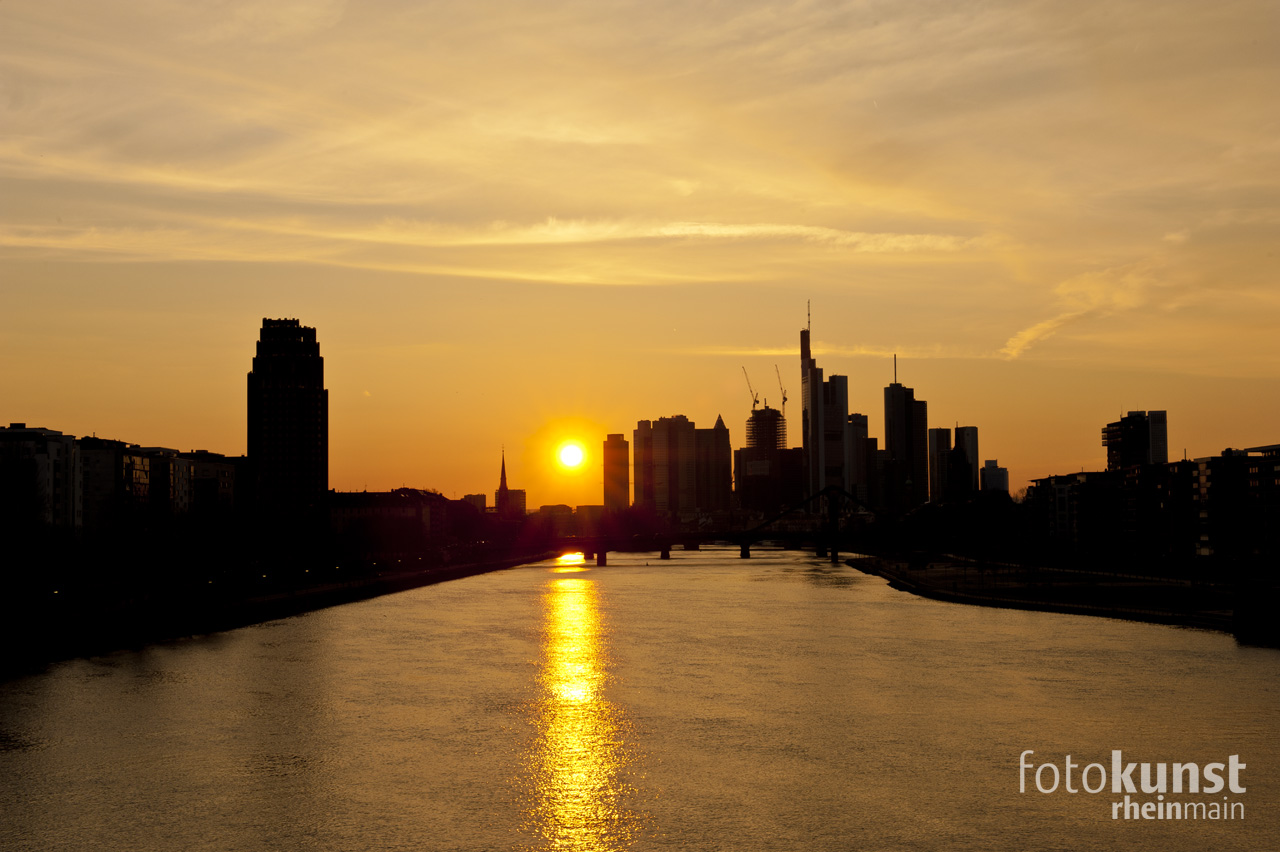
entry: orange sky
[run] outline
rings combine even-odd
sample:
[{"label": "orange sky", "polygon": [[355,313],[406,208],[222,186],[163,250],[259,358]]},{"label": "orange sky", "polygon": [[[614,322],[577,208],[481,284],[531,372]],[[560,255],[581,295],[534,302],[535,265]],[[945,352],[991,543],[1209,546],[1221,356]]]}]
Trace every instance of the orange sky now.
[{"label": "orange sky", "polygon": [[0,19],[0,419],[153,445],[243,453],[246,374],[262,317],[294,317],[318,329],[330,395],[332,486],[343,489],[431,486],[450,496],[494,489],[504,444],[512,486],[528,489],[530,503],[601,503],[599,466],[570,477],[552,462],[560,438],[581,437],[596,464],[605,432],[630,433],[638,419],[682,413],[706,427],[722,414],[738,447],[751,403],[741,371],[777,407],[776,363],[789,392],[793,444],[799,408],[798,333],[812,299],[815,355],[826,372],[849,375],[852,403],[883,436],[882,391],[898,352],[900,379],[929,403],[930,425],[978,425],[982,455],[1009,467],[1015,490],[1028,478],[1105,465],[1099,428],[1128,409],[1168,409],[1171,456],[1280,442],[1280,289],[1276,285],[1280,167],[1280,7],[1270,2],[1070,3],[740,3],[703,8],[680,3],[310,2],[192,4],[175,0],[39,3],[8,0]]}]

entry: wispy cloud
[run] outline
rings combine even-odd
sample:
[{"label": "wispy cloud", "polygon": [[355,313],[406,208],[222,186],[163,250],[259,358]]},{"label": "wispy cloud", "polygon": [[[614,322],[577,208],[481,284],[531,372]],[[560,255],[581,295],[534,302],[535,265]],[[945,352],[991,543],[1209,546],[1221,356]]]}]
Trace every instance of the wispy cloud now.
[{"label": "wispy cloud", "polygon": [[1000,351],[1007,358],[1016,359],[1038,342],[1048,339],[1065,326],[1090,319],[1148,307],[1156,290],[1163,290],[1166,294],[1177,285],[1169,278],[1167,261],[1162,257],[1153,257],[1142,261],[1076,276],[1059,284],[1053,291],[1062,310],[1054,316],[1031,325],[1011,337]]},{"label": "wispy cloud", "polygon": [[[1063,350],[1103,319],[1138,323],[1150,309],[1197,304],[1207,290],[1231,291],[1239,304],[1275,285],[1262,274],[1280,217],[1280,150],[1269,115],[1280,55],[1256,35],[1274,22],[1269,4],[1247,0],[1221,8],[1177,0],[1153,10],[1135,2],[1032,5],[1005,1],[935,10],[859,2],[778,4],[746,0],[727,10],[654,0],[644,13],[576,0],[353,4],[330,0],[193,4],[167,0],[124,0],[110,4],[0,4],[0,195],[0,249],[6,257],[122,262],[300,263],[502,282],[589,286],[743,284],[816,291],[867,318],[868,347],[884,355],[895,336],[917,353],[991,351],[1018,359],[1051,341]],[[1211,333],[1222,334],[1244,314],[1226,305]]]},{"label": "wispy cloud", "polygon": [[1009,359],[1019,358],[1029,347],[1052,336],[1060,327],[1099,313],[1095,310],[1066,311],[1020,331],[1008,340],[999,352]]}]

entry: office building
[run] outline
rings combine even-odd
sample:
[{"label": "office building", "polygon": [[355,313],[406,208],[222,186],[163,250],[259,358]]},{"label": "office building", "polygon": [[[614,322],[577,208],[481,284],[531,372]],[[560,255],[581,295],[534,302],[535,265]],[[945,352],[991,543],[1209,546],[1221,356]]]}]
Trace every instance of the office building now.
[{"label": "office building", "polygon": [[981,469],[980,488],[982,492],[1009,492],[1008,469],[998,466],[998,460],[985,460]]},{"label": "office building", "polygon": [[727,512],[730,508],[732,491],[732,451],[728,428],[720,415],[711,429],[695,429],[695,506],[699,513]]},{"label": "office building", "polygon": [[261,514],[298,515],[315,513],[322,507],[328,488],[328,395],[324,387],[323,364],[314,328],[301,326],[297,319],[264,319],[248,379],[248,458],[253,470],[257,511]]},{"label": "office building", "polygon": [[605,511],[615,512],[623,510],[629,507],[630,465],[630,445],[623,434],[609,434],[604,442],[602,455],[604,479],[603,492]]},{"label": "office building", "polygon": [[864,507],[870,506],[872,501],[872,485],[874,466],[875,441],[869,438],[869,419],[867,415],[859,413],[850,413],[848,417],[848,440],[846,444],[846,467],[852,486],[846,488],[859,502]]},{"label": "office building", "polygon": [[779,450],[787,448],[787,429],[784,417],[779,410],[769,407],[767,401],[762,409],[753,409],[746,423],[746,447],[751,449],[772,450]]},{"label": "office building", "polygon": [[1167,420],[1167,411],[1130,411],[1118,421],[1107,424],[1102,430],[1102,443],[1107,449],[1107,470],[1118,470],[1136,465],[1151,464],[1164,464],[1168,463]]},{"label": "office building", "polygon": [[885,466],[883,487],[887,504],[895,511],[904,511],[928,501],[928,479],[929,473],[927,427],[927,402],[914,399],[914,390],[897,382],[895,365],[895,381],[884,389],[885,421]]},{"label": "office building", "polygon": [[810,495],[829,487],[836,487],[855,494],[857,487],[851,466],[857,453],[850,421],[847,376],[833,375],[827,378],[812,356],[810,329],[801,329],[802,442],[807,464],[807,490]]},{"label": "office building", "polygon": [[720,416],[712,429],[699,429],[683,414],[651,421],[639,421],[633,435],[634,503],[670,517],[728,510],[732,491],[732,452],[727,428]]},{"label": "office building", "polygon": [[804,499],[807,482],[803,448],[788,449],[787,444],[787,425],[781,412],[766,405],[761,409],[753,410],[746,424],[746,448],[734,451],[734,492],[739,508],[750,511],[770,512],[797,505]]},{"label": "office building", "polygon": [[949,492],[949,474],[951,466],[951,430],[947,428],[931,428],[927,430],[928,438],[929,480],[929,501],[940,503]]},{"label": "office building", "polygon": [[958,493],[978,491],[980,487],[979,474],[979,459],[978,426],[957,426],[955,430],[955,438],[953,450],[953,467],[965,466],[969,474],[967,478],[968,485],[966,489],[961,481],[952,481],[952,489]]}]

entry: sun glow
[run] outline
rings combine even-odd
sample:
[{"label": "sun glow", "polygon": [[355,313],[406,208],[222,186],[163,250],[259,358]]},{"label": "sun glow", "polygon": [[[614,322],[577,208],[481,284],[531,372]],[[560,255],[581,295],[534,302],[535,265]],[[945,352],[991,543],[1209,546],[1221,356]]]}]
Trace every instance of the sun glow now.
[{"label": "sun glow", "polygon": [[585,460],[585,453],[580,444],[570,442],[561,445],[557,451],[557,459],[562,466],[568,469],[575,469],[581,466]]},{"label": "sun glow", "polygon": [[573,573],[586,571],[585,558],[581,551],[561,555],[555,560],[555,564],[551,569],[553,573]]}]

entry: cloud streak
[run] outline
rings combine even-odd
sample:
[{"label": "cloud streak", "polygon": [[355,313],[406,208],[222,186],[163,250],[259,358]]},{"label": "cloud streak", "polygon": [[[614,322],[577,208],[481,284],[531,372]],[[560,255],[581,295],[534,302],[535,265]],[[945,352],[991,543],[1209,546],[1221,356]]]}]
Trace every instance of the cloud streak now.
[{"label": "cloud streak", "polygon": [[[114,4],[0,5],[0,194],[0,252],[9,260],[298,264],[521,284],[705,286],[755,284],[814,293],[845,312],[873,317],[844,346],[995,353],[1014,360],[1053,349],[1057,357],[1100,358],[1101,321],[1137,323],[1152,310],[1192,309],[1213,292],[1231,292],[1242,305],[1268,292],[1266,244],[1280,237],[1280,149],[1268,116],[1280,68],[1271,3],[1239,2],[1220,9],[1176,0],[1155,10],[1137,2],[1026,5],[1009,1],[929,10],[860,1],[781,5],[755,0],[713,9],[657,0],[639,9],[562,0],[532,6],[517,2],[348,4],[318,0],[197,6],[168,0],[123,0]],[[1223,337],[1243,315],[1225,310],[1205,331]]]}]

